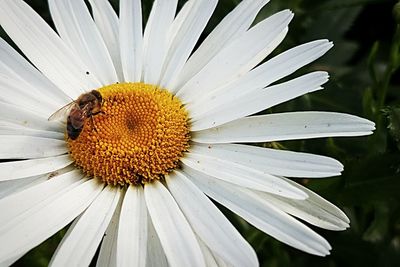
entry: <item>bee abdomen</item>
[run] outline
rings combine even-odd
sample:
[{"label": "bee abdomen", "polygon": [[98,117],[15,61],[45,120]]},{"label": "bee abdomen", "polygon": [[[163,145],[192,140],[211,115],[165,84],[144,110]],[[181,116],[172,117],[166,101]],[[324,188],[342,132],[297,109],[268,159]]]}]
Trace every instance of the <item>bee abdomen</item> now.
[{"label": "bee abdomen", "polygon": [[77,139],[77,138],[80,134],[83,128],[82,127],[78,128],[75,128],[72,124],[69,118],[68,117],[67,128],[67,133],[69,138],[73,140]]}]

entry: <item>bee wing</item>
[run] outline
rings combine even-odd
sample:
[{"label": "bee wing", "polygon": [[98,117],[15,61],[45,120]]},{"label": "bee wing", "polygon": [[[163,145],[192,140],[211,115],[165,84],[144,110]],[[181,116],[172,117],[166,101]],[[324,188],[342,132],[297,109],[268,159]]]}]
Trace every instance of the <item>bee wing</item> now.
[{"label": "bee wing", "polygon": [[61,120],[65,120],[66,118],[69,114],[71,110],[76,104],[75,102],[71,102],[66,105],[62,107],[52,114],[48,119],[48,121],[54,121]]}]

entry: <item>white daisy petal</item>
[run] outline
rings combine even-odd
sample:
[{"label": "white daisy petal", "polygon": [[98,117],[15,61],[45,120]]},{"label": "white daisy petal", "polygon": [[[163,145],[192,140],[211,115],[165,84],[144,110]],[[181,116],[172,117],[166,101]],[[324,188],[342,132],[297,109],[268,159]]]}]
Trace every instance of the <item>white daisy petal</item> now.
[{"label": "white daisy petal", "polygon": [[48,173],[43,175],[39,175],[25,178],[21,179],[1,181],[0,184],[0,199],[24,190],[53,178],[71,171],[74,170],[74,167],[70,166],[67,167],[50,173]]},{"label": "white daisy petal", "polygon": [[168,31],[170,28],[176,12],[178,0],[155,0],[145,29],[143,45],[144,49],[143,56],[143,79],[145,83],[158,84],[160,77],[164,59],[166,55]]},{"label": "white daisy petal", "polygon": [[123,81],[123,74],[121,61],[119,39],[119,19],[109,1],[105,0],[88,0],[92,8],[94,20],[99,30],[108,49],[110,55],[112,59],[119,81]]},{"label": "white daisy petal", "polygon": [[40,99],[46,102],[47,105],[56,107],[61,106],[69,101],[68,97],[35,68],[31,64],[9,45],[4,40],[0,38],[0,73],[21,81],[24,82],[25,86],[29,86],[29,90],[24,91],[32,91],[36,96],[40,95]]},{"label": "white daisy petal", "polygon": [[0,159],[18,159],[39,158],[43,158],[53,156],[57,156],[68,152],[65,141],[61,140],[45,138],[38,137],[34,137],[19,135],[2,135],[0,139],[0,147],[2,148],[0,152]]},{"label": "white daisy petal", "polygon": [[289,75],[295,72],[295,71],[317,59],[326,53],[329,49],[333,47],[333,43],[326,40],[318,40],[303,44],[288,50],[278,55],[259,66],[249,73],[248,74],[241,84],[237,84],[236,86],[242,86],[258,88],[266,87],[272,83]]},{"label": "white daisy petal", "polygon": [[[210,103],[209,109],[200,115],[192,114],[192,131],[198,131],[207,129],[218,126],[255,113],[262,111],[266,109],[311,92],[322,89],[321,85],[328,81],[328,73],[318,71],[316,72],[310,73],[286,82],[255,91],[251,91],[248,95],[245,91],[242,95],[237,95],[235,99],[229,102],[224,101],[216,105],[218,103]],[[240,105],[240,109],[236,108]]]},{"label": "white daisy petal", "polygon": [[337,231],[344,230],[349,227],[349,224],[340,217],[335,216],[331,211],[332,210],[336,211],[339,208],[331,209],[327,210],[308,199],[298,201],[294,201],[290,199],[265,193],[256,192],[256,194],[266,202],[272,205],[285,212],[301,219],[313,225],[329,230]]},{"label": "white daisy petal", "polygon": [[18,192],[42,182],[48,179],[48,175],[38,175],[40,176],[36,176],[23,179],[5,181],[1,181],[0,184],[0,199],[15,193]]},{"label": "white daisy petal", "polygon": [[190,109],[193,114],[201,113],[205,111],[205,106],[209,109],[214,108],[216,103],[224,103],[233,100],[244,93],[250,94],[252,90],[259,90],[284,77],[291,74],[295,71],[318,58],[327,52],[333,45],[332,43],[326,40],[318,40],[295,47],[280,54],[271,59],[247,73],[237,80],[224,86],[197,98],[195,102],[189,104]]},{"label": "white daisy petal", "polygon": [[148,233],[147,224],[147,210],[142,187],[129,186],[127,190],[122,205],[118,232],[117,245],[117,266],[145,266],[146,262],[147,233]]},{"label": "white daisy petal", "polygon": [[[232,42],[218,53],[217,55],[192,78],[177,91],[177,95],[186,103],[191,101],[202,95],[207,90],[211,90],[228,82],[236,79],[245,74],[259,63],[271,52],[276,48],[283,39],[287,31],[287,27],[293,17],[293,13],[288,10],[283,11],[275,14],[259,23],[244,34]],[[283,36],[279,33],[285,32]]]},{"label": "white daisy petal", "polygon": [[168,51],[162,72],[162,78],[160,82],[161,87],[166,88],[174,92],[177,89],[170,86],[179,75],[183,67],[194,47],[212,14],[217,4],[217,0],[189,0],[187,3],[178,15],[171,27],[169,34],[170,38]]},{"label": "white daisy petal", "polygon": [[143,56],[142,45],[143,47],[142,18],[141,0],[120,0],[120,13],[119,34],[120,48],[121,60],[124,76],[124,80],[127,82],[137,82],[141,81],[142,72]]},{"label": "white daisy petal", "polygon": [[145,184],[144,191],[145,199],[152,222],[160,240],[169,263],[172,266],[205,266],[205,265],[202,253],[196,238],[190,226],[173,198],[165,187],[159,182],[153,182],[155,183]]},{"label": "white daisy petal", "polygon": [[76,221],[68,230],[68,231],[59,245],[50,262],[49,266],[88,266],[92,259],[107,227],[117,206],[122,190],[115,187],[107,186],[98,196],[88,208]]},{"label": "white daisy petal", "polygon": [[[0,239],[5,232],[12,231],[14,226],[35,215],[37,212],[59,196],[67,192],[80,185],[85,180],[81,180],[82,174],[71,172],[71,173],[58,176],[61,179],[53,179],[48,181],[32,184],[32,187],[20,191],[3,199],[0,203],[3,212],[0,217],[1,226],[0,229]],[[12,262],[16,261],[19,257],[24,255],[28,251],[23,251],[21,254],[5,260],[5,262],[1,262],[0,265],[3,266],[7,261]],[[14,203],[18,203],[18,206],[10,209]]]},{"label": "white daisy petal", "polygon": [[118,228],[122,203],[122,195],[117,206],[110,222],[104,235],[101,245],[98,258],[97,259],[96,266],[101,267],[117,267],[117,261],[116,257],[117,249],[117,244]]},{"label": "white daisy petal", "polygon": [[[343,226],[347,227],[350,222],[349,218],[346,215],[346,214],[337,207],[317,194],[305,187],[288,179],[283,178],[294,186],[300,189],[305,191],[309,196],[306,201],[308,205],[311,205],[316,209],[322,210],[321,213],[325,213],[325,217],[329,217],[330,216],[335,218],[340,221]],[[321,228],[322,226],[317,225]]]},{"label": "white daisy petal", "polygon": [[275,175],[291,177],[305,177],[309,178],[320,177],[326,177],[340,175],[341,171],[343,171],[343,165],[338,161],[332,158],[312,154],[273,149],[259,147],[247,145],[225,144],[198,144],[194,143],[190,148],[191,152],[210,156],[231,161],[235,163],[244,165],[251,168],[267,173]]},{"label": "white daisy petal", "polygon": [[64,227],[86,209],[98,194],[102,188],[96,180],[92,179],[84,183],[78,182],[79,185],[66,192],[48,200],[37,209],[35,213],[31,214],[30,212],[26,213],[24,217],[20,219],[18,223],[14,224],[6,231],[0,235],[0,257],[2,261],[6,261],[15,257],[23,254],[32,248],[38,245]]},{"label": "white daisy petal", "polygon": [[199,172],[204,173],[218,179],[226,181],[244,187],[271,193],[294,199],[303,199],[307,198],[307,194],[305,192],[294,187],[280,178],[249,167],[220,158],[215,158],[202,154],[188,153],[185,157],[181,159],[184,165]]},{"label": "white daisy petal", "polygon": [[199,239],[198,238],[198,242],[200,246],[202,253],[204,257],[205,262],[207,267],[219,267],[214,256],[208,247]]},{"label": "white daisy petal", "polygon": [[61,169],[69,165],[73,162],[69,155],[62,155],[60,156],[45,158],[25,160],[8,162],[0,162],[0,181],[11,180],[34,176],[49,173]]},{"label": "white daisy petal", "polygon": [[176,171],[165,177],[168,188],[178,204],[197,236],[215,253],[219,255],[234,266],[258,266],[258,261],[255,252],[247,242],[211,201],[192,183],[180,172]]},{"label": "white daisy petal", "polygon": [[179,32],[183,24],[186,20],[192,9],[195,2],[196,1],[192,1],[188,0],[190,1],[186,1],[175,18],[169,30],[168,35],[168,48]]},{"label": "white daisy petal", "polygon": [[[148,224],[148,230],[147,257],[146,266],[149,267],[169,267],[168,262],[160,241],[152,223],[151,220],[147,220]],[[150,216],[149,214],[148,217]]]},{"label": "white daisy petal", "polygon": [[14,77],[7,76],[0,73],[0,89],[2,93],[0,96],[0,100],[13,105],[31,110],[40,115],[46,117],[53,112],[56,108],[50,101],[46,101],[46,98],[42,98],[41,94],[33,89],[30,85],[20,80],[18,80]]},{"label": "white daisy petal", "polygon": [[[50,179],[46,181],[35,185],[31,187],[2,199],[0,205],[2,212],[0,215],[1,229],[0,233],[15,225],[21,217],[23,217],[26,212],[29,212],[39,205],[47,203],[51,199],[57,198],[63,191],[68,190],[69,186],[75,187],[81,183],[83,175],[80,171],[76,170],[57,176],[57,179]],[[13,205],[14,203],[18,203],[18,205]]]},{"label": "white daisy petal", "polygon": [[292,112],[290,113],[282,113],[257,116],[243,118],[221,126],[193,133],[192,140],[203,143],[220,143],[243,142],[266,142],[288,140],[316,138],[322,137],[345,136],[359,136],[371,134],[375,128],[374,123],[365,119],[355,116],[347,114],[330,112]]},{"label": "white daisy petal", "polygon": [[49,122],[47,118],[30,110],[7,103],[0,101],[1,106],[0,119],[0,123],[4,122],[14,124],[18,126],[22,126],[26,128],[49,131],[63,132],[64,130],[61,123],[55,122]]},{"label": "white daisy petal", "polygon": [[22,0],[5,0],[0,2],[0,23],[2,27],[34,65],[67,95],[72,99],[76,99],[85,89],[92,88],[98,88],[101,84],[95,79],[93,75],[87,75],[88,67],[67,46],[42,18]]},{"label": "white daisy petal", "polygon": [[208,62],[233,40],[245,33],[262,7],[266,5],[270,0],[244,0],[238,4],[238,6],[224,18],[214,30],[210,33],[197,50],[193,53],[184,67],[181,74],[177,77],[176,84],[170,85],[174,88],[179,88],[202,69]]},{"label": "white daisy petal", "polygon": [[213,254],[213,256],[216,262],[218,267],[232,267],[232,266],[228,264],[224,261],[217,255]]},{"label": "white daisy petal", "polygon": [[93,75],[104,85],[112,84],[118,81],[115,69],[107,48],[83,0],[48,0],[51,16],[59,34],[67,45],[76,52],[87,66],[90,68],[89,75]]},{"label": "white daisy petal", "polygon": [[282,242],[311,254],[322,256],[328,255],[331,248],[328,242],[316,233],[289,215],[270,204],[264,201],[254,192],[245,188],[237,186],[203,175],[189,175],[192,181],[204,192],[216,201],[225,206],[259,229]]},{"label": "white daisy petal", "polygon": [[64,140],[64,133],[51,131],[38,130],[26,127],[21,126],[16,124],[6,122],[2,121],[4,122],[0,122],[0,135],[22,135],[36,137],[48,138],[53,139]]}]

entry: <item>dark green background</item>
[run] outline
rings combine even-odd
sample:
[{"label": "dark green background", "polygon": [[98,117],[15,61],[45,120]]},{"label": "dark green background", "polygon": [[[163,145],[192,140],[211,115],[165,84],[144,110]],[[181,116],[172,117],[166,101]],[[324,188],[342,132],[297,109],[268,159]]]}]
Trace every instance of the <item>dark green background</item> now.
[{"label": "dark green background", "polygon": [[[276,54],[296,45],[316,39],[327,38],[334,41],[335,47],[323,58],[294,74],[298,75],[314,70],[329,70],[331,77],[330,82],[325,86],[325,90],[304,96],[293,101],[281,105],[265,112],[312,110],[339,111],[358,115],[377,122],[377,129],[374,135],[369,137],[341,138],[332,138],[303,141],[294,141],[279,143],[283,148],[326,155],[339,159],[346,166],[342,177],[316,180],[299,180],[343,209],[351,220],[351,228],[343,232],[332,232],[316,229],[321,234],[328,239],[333,248],[331,255],[323,258],[309,255],[291,248],[267,236],[225,210],[226,214],[257,251],[261,266],[400,266],[400,152],[400,94],[398,69],[400,62],[399,46],[400,42],[400,6],[393,8],[397,1],[383,0],[334,0],[330,1],[296,0],[273,0],[262,11],[257,19],[262,19],[279,10],[289,8],[296,14],[287,37],[274,53]],[[46,266],[62,235],[62,231],[17,261],[16,266]],[[202,38],[208,34],[212,29],[241,0],[221,0]],[[26,1],[52,25],[46,0]],[[145,20],[150,10],[152,0],[143,1]],[[114,7],[118,10],[118,0],[112,0]],[[0,35],[7,40],[6,34],[0,30]]]}]

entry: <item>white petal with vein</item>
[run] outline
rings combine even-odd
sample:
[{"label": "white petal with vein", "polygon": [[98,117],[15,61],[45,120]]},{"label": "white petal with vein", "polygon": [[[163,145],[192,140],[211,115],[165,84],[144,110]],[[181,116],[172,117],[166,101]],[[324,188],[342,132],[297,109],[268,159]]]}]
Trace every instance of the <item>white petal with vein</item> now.
[{"label": "white petal with vein", "polygon": [[26,127],[16,124],[3,121],[1,122],[0,123],[0,135],[21,135],[33,137],[37,137],[48,138],[53,139],[64,140],[64,133],[59,132],[42,130],[38,130]]},{"label": "white petal with vein", "polygon": [[[150,219],[147,220],[148,224],[148,234],[147,257],[146,266],[149,267],[169,267],[168,262],[158,236]],[[150,218],[149,216],[148,214],[148,218]]]},{"label": "white petal with vein", "polygon": [[235,80],[245,74],[263,60],[269,53],[273,51],[276,47],[284,38],[279,34],[284,32],[290,21],[293,17],[293,13],[287,10],[275,14],[259,23],[253,27],[240,37],[233,41],[218,53],[210,62],[185,84],[178,90],[177,95],[185,102],[195,101],[197,97],[213,89],[223,85],[228,82]]},{"label": "white petal with vein", "polygon": [[123,81],[123,74],[120,54],[119,35],[119,19],[113,8],[108,0],[89,0],[90,4],[92,8],[94,20],[99,30],[108,49],[108,51],[112,59],[119,81]]},{"label": "white petal with vein", "polygon": [[258,261],[255,252],[247,242],[219,210],[201,191],[180,172],[176,171],[165,177],[168,188],[178,204],[197,236],[215,253],[234,266],[258,266]]},{"label": "white petal with vein", "polygon": [[[163,249],[161,245],[160,239],[159,239],[155,229],[151,220],[147,220],[147,230],[148,228],[147,237],[147,253],[146,266],[149,267],[169,267],[168,262]],[[150,218],[149,215],[146,217]]]},{"label": "white petal with vein", "polygon": [[72,99],[76,99],[82,93],[89,88],[98,88],[102,84],[92,75],[87,75],[88,68],[81,60],[61,39],[34,10],[21,0],[4,0],[0,2],[0,24],[7,33],[29,59],[38,69],[67,95]]},{"label": "white petal with vein", "polygon": [[162,68],[167,51],[168,33],[176,13],[177,5],[177,0],[157,0],[153,2],[153,6],[145,29],[143,45],[143,79],[145,83],[154,84],[158,84],[160,77]]},{"label": "white petal with vein", "polygon": [[146,262],[147,232],[147,210],[142,187],[138,186],[129,186],[125,194],[121,210],[117,242],[117,266],[145,266]]},{"label": "white petal with vein", "polygon": [[62,156],[51,157],[47,158],[33,159],[17,161],[5,162],[0,163],[0,181],[10,180],[17,179],[39,175],[49,173],[63,168],[71,164],[72,160],[69,155],[60,155]]},{"label": "white petal with vein", "polygon": [[259,229],[282,242],[311,254],[322,256],[328,255],[331,247],[325,239],[289,215],[266,202],[261,199],[256,193],[251,190],[228,183],[203,175],[193,173],[189,175],[192,181],[204,192],[216,201],[225,206]]},{"label": "white petal with vein", "polygon": [[275,175],[291,177],[306,177],[310,178],[315,177],[325,177],[339,175],[343,169],[343,165],[335,159],[327,157],[311,154],[259,147],[251,145],[225,144],[199,144],[195,143],[190,147],[190,151],[194,153],[198,153],[230,161],[235,163],[244,165],[255,169],[261,171]]},{"label": "white petal with vein", "polygon": [[294,187],[280,178],[245,166],[240,164],[229,161],[224,159],[207,156],[203,154],[188,153],[181,160],[185,166],[222,180],[238,185],[249,188],[296,199],[304,199],[308,196],[303,191]]},{"label": "white petal with vein", "polygon": [[200,114],[222,103],[227,103],[236,99],[244,93],[249,94],[253,91],[256,91],[269,85],[274,82],[291,74],[300,68],[320,57],[328,51],[333,45],[332,43],[326,40],[319,40],[300,45],[284,52],[278,55],[245,74],[237,80],[201,96],[192,103],[190,103],[190,109],[193,114]]},{"label": "white petal with vein", "polygon": [[193,133],[192,140],[203,143],[220,143],[243,142],[266,142],[326,137],[343,136],[359,136],[371,134],[375,128],[375,124],[368,120],[352,115],[342,113],[326,112],[289,112],[287,113],[281,113],[248,117],[244,118],[213,128]]},{"label": "white petal with vein", "polygon": [[328,81],[328,73],[318,71],[316,72],[310,73],[286,82],[257,90],[248,94],[244,92],[235,99],[229,102],[223,102],[218,105],[212,105],[216,103],[211,103],[209,110],[201,114],[192,114],[192,131],[198,131],[218,126],[264,110],[287,101],[303,95],[312,92],[322,89],[322,85]]},{"label": "white petal with vein", "polygon": [[333,214],[339,208],[331,209],[325,209],[319,206],[310,199],[295,201],[287,198],[271,195],[267,193],[262,193],[256,192],[264,201],[282,210],[287,213],[299,218],[313,225],[329,230],[337,231],[344,230],[349,227],[349,224],[340,217],[338,217]]},{"label": "white petal with vein", "polygon": [[143,42],[142,15],[141,0],[120,0],[119,27],[119,34],[120,52],[122,67],[124,75],[124,82],[137,82],[141,81],[142,72]]},{"label": "white petal with vein", "polygon": [[[68,172],[58,176],[56,179],[52,179],[32,186],[0,200],[0,205],[2,212],[0,216],[1,229],[0,233],[16,224],[21,217],[25,217],[24,214],[31,211],[39,205],[48,202],[51,198],[55,198],[63,192],[68,191],[68,187],[72,186],[72,188],[79,185],[82,181],[80,181],[83,176],[83,174],[76,170],[74,171]],[[14,204],[18,202],[18,206]]]},{"label": "white petal with vein", "polygon": [[106,186],[98,196],[88,208],[74,223],[68,230],[51,259],[49,266],[88,266],[90,263],[103,237],[105,231],[113,215],[121,194],[121,189],[115,187]]},{"label": "white petal with vein", "polygon": [[0,184],[0,199],[1,199],[14,193],[19,192],[37,184],[45,181],[48,179],[48,175],[38,175],[40,176],[36,176],[23,179],[5,181],[1,181]]},{"label": "white petal with vein", "polygon": [[27,213],[15,224],[5,232],[0,235],[0,258],[4,261],[23,254],[32,248],[38,245],[64,227],[85,210],[99,193],[102,188],[96,180],[92,179],[83,183],[78,182],[79,184],[70,190],[62,194],[50,198],[38,208],[34,214]]},{"label": "white petal with vein", "polygon": [[163,88],[167,88],[173,92],[178,88],[174,88],[170,85],[176,80],[200,36],[213,12],[217,4],[217,0],[189,0],[178,15],[172,25],[168,35],[170,37],[167,55],[162,72],[162,77],[160,84]]},{"label": "white petal with vein", "polygon": [[207,267],[218,267],[218,265],[214,256],[211,251],[204,243],[204,242],[199,239],[198,240],[199,244],[203,254],[205,261]]},{"label": "white petal with vein", "polygon": [[333,204],[328,201],[314,192],[303,186],[295,182],[285,178],[284,179],[288,182],[302,190],[303,190],[310,196],[303,202],[295,203],[298,205],[293,205],[289,208],[283,206],[282,209],[287,209],[286,212],[303,219],[315,225],[326,229],[333,230],[343,230],[349,226],[350,221],[346,214]]},{"label": "white petal with vein", "polygon": [[33,111],[7,103],[0,101],[2,109],[0,113],[0,123],[6,122],[29,128],[40,130],[48,130],[58,132],[64,132],[65,127],[63,127],[63,124],[56,122],[49,122],[47,117],[43,117],[43,116]]},{"label": "white petal with vein", "polygon": [[205,266],[203,256],[196,238],[189,224],[173,198],[165,187],[159,182],[157,181],[153,183],[146,184],[144,188],[145,198],[148,209],[152,222],[160,240],[170,266]]},{"label": "white petal with vein", "polygon": [[244,0],[237,5],[234,10],[227,15],[214,29],[206,38],[196,51],[192,54],[186,63],[181,73],[172,86],[174,88],[179,88],[195,75],[213,58],[225,47],[231,43],[234,40],[246,32],[255,18],[260,9],[270,1],[268,0]]},{"label": "white petal with vein", "polygon": [[118,228],[122,203],[122,197],[120,197],[119,202],[117,206],[110,222],[104,235],[101,245],[98,258],[97,259],[96,266],[101,267],[117,267],[117,261],[116,257],[117,249],[117,244]]},{"label": "white petal with vein", "polygon": [[48,138],[34,137],[19,135],[0,135],[0,147],[2,148],[0,152],[0,159],[19,159],[38,158],[42,158],[61,155],[67,153],[68,151],[66,144],[64,140],[50,139]]},{"label": "white petal with vein", "polygon": [[28,109],[42,116],[48,117],[59,106],[55,106],[51,101],[46,99],[46,97],[42,97],[41,93],[36,91],[31,85],[21,80],[14,76],[5,75],[0,71],[0,88],[1,92],[0,99],[2,101],[19,107]]},{"label": "white petal with vein", "polygon": [[49,105],[54,107],[61,106],[69,101],[68,97],[52,83],[41,73],[35,68],[22,56],[7,43],[2,39],[0,37],[0,56],[1,60],[0,65],[0,72],[8,76],[19,80],[25,84],[29,85],[29,89],[37,95],[40,95],[40,98]]},{"label": "white petal with vein", "polygon": [[103,39],[90,14],[84,1],[80,0],[49,0],[49,5],[51,16],[59,34],[66,44],[75,51],[89,68],[89,75],[93,75],[104,85],[115,83],[118,79],[116,73],[113,63]]}]

